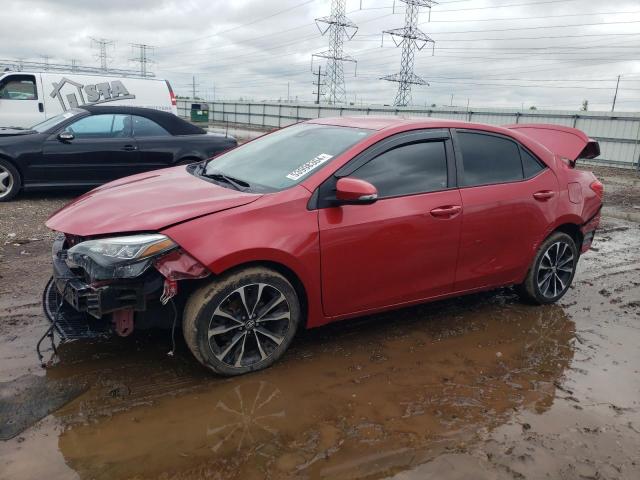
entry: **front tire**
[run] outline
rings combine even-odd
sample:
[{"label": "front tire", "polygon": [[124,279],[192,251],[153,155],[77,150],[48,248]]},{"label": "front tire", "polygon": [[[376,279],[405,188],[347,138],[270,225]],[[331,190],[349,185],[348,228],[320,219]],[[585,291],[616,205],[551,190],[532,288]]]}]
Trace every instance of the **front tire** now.
[{"label": "front tire", "polygon": [[524,282],[517,286],[517,291],[525,301],[539,305],[555,303],[566,294],[574,278],[579,255],[575,242],[569,235],[561,232],[555,232],[546,239],[540,247]]},{"label": "front tire", "polygon": [[8,161],[0,159],[0,202],[8,201],[15,197],[21,188],[21,178],[19,173],[15,167]]},{"label": "front tire", "polygon": [[183,321],[183,333],[187,344],[198,361],[219,375],[234,376],[262,369],[272,365],[282,356],[291,343],[301,321],[300,303],[295,290],[289,281],[278,272],[262,267],[251,267],[224,276],[194,292],[187,301]]}]

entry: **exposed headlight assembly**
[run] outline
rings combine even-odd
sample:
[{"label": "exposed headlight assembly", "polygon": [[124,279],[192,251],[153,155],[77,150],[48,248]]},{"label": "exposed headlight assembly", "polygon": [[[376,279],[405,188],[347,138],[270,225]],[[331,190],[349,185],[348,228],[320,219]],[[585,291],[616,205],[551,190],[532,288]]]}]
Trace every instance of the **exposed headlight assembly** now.
[{"label": "exposed headlight assembly", "polygon": [[84,241],[70,248],[67,253],[67,258],[72,267],[77,266],[82,268],[88,273],[92,280],[106,280],[116,278],[134,278],[142,274],[152,263],[153,259],[177,247],[173,241],[164,235],[160,234],[139,234],[129,236],[115,237]]}]

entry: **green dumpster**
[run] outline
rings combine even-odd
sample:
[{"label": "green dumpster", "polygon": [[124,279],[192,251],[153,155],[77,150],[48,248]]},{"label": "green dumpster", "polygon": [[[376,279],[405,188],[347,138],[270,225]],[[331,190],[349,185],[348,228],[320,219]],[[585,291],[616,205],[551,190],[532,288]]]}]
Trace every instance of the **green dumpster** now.
[{"label": "green dumpster", "polygon": [[191,105],[191,113],[190,117],[192,122],[203,122],[208,123],[209,115],[209,109],[208,104],[203,104],[195,103]]}]

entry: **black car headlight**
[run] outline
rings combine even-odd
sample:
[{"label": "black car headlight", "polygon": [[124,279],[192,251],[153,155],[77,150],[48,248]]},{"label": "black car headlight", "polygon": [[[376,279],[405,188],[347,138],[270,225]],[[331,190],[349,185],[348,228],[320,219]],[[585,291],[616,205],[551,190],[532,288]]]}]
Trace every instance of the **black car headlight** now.
[{"label": "black car headlight", "polygon": [[177,247],[173,241],[164,235],[160,234],[139,234],[135,235],[106,238],[84,241],[70,248],[67,253],[68,262],[72,268],[77,266],[85,270],[92,280],[105,280],[117,278],[135,278],[142,274],[152,263],[155,258]]}]

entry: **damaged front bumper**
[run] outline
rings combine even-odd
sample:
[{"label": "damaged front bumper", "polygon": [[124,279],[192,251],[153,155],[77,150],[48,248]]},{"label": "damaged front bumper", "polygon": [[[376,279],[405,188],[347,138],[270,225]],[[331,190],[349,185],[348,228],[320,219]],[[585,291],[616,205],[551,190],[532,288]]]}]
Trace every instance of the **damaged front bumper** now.
[{"label": "damaged front bumper", "polygon": [[164,282],[163,276],[156,270],[150,269],[138,278],[105,282],[97,282],[91,283],[81,272],[72,270],[68,265],[64,236],[59,236],[54,242],[52,247],[53,271],[53,281],[57,290],[67,304],[78,312],[85,312],[97,319],[115,311],[127,309],[135,311],[146,311],[148,298],[159,297],[162,293]]}]

